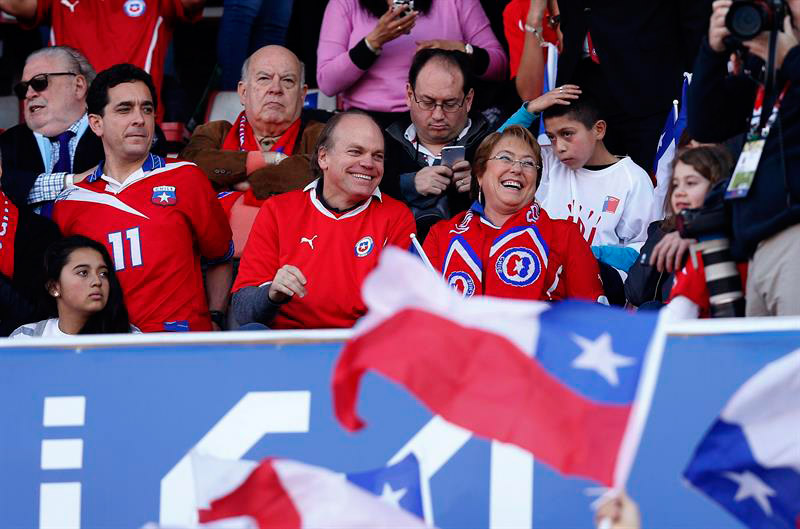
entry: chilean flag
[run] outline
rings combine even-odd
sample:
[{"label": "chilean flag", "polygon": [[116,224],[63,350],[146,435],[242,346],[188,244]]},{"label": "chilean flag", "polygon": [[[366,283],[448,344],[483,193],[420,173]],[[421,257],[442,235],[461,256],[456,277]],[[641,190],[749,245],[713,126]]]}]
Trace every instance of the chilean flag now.
[{"label": "chilean flag", "polygon": [[[415,461],[400,462],[403,468],[377,471],[377,476],[364,474],[347,476],[322,468],[287,459],[269,458],[259,463],[243,460],[225,460],[193,453],[192,462],[198,508],[198,518],[202,527],[224,527],[228,529],[265,529],[269,528],[292,529],[325,527],[329,529],[390,528],[414,529],[427,527],[423,521],[400,507],[406,496],[413,497],[412,503],[417,500],[419,489],[409,492],[413,479],[398,474],[407,474],[409,469],[416,468],[418,484],[418,468]],[[380,498],[355,485],[354,481],[383,484]],[[393,480],[402,482],[404,487],[386,485]]]},{"label": "chilean flag", "polygon": [[485,297],[462,298],[412,255],[389,248],[382,253],[379,267],[365,280],[362,295],[370,311],[354,328],[355,336],[347,343],[335,367],[333,385],[335,412],[343,427],[353,431],[365,426],[355,410],[361,376],[372,369],[405,386],[436,414],[483,437],[514,443],[563,473],[587,477],[607,485],[622,486],[626,480],[645,421],[660,363],[660,347],[647,354],[657,322],[658,314],[633,314],[599,305],[577,302],[552,304]]},{"label": "chilean flag", "polygon": [[752,529],[800,529],[800,348],[764,367],[735,393],[698,447],[684,475],[694,487],[707,495]]}]

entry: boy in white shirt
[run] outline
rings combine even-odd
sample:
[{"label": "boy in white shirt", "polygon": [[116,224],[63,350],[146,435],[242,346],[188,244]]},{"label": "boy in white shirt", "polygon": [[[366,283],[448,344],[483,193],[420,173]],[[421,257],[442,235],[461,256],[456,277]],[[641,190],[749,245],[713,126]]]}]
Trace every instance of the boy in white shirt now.
[{"label": "boy in white shirt", "polygon": [[653,209],[654,189],[649,175],[628,157],[620,157],[610,154],[603,142],[607,123],[600,116],[598,106],[575,85],[565,85],[551,91],[528,103],[506,122],[503,127],[513,124],[530,126],[540,112],[551,145],[542,147],[543,169],[535,198],[551,218],[571,220],[577,224],[598,260],[617,269],[624,280],[627,271],[637,258],[639,250],[646,240]]}]

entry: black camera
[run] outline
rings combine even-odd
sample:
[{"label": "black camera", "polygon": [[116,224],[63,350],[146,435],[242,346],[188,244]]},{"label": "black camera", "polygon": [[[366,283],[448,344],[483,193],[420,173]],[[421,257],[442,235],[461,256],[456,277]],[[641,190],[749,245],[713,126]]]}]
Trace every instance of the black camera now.
[{"label": "black camera", "polygon": [[725,207],[724,196],[728,181],[724,180],[714,185],[701,208],[683,210],[677,215],[676,224],[682,238],[697,239],[698,243],[694,245],[690,257],[694,260],[694,251],[699,250],[703,261],[706,283],[709,294],[712,317],[742,317],[745,312],[745,302],[742,286],[741,278],[731,253],[729,235],[729,218]]},{"label": "black camera", "polygon": [[785,0],[734,0],[728,11],[725,22],[727,28],[735,39],[742,41],[751,40],[764,31],[779,30],[783,27],[783,20],[787,13]]}]

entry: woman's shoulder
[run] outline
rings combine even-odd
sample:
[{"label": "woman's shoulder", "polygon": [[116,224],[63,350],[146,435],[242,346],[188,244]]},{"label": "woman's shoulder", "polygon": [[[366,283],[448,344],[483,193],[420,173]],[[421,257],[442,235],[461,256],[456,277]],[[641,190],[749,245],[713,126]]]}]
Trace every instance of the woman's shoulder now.
[{"label": "woman's shoulder", "polygon": [[57,322],[57,318],[53,318],[51,319],[43,320],[36,322],[25,324],[14,330],[8,337],[12,339],[25,339],[44,336],[49,322]]}]

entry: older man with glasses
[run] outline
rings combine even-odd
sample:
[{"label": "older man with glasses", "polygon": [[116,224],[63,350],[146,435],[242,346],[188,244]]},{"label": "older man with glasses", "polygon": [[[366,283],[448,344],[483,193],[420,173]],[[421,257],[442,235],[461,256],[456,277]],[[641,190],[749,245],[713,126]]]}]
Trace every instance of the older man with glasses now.
[{"label": "older man with glasses", "polygon": [[[437,49],[424,49],[417,53],[412,63],[406,88],[409,118],[393,123],[386,131],[386,170],[381,189],[391,196],[405,202],[414,213],[419,237],[424,238],[429,228],[436,222],[467,209],[470,204],[469,194],[472,177],[470,161],[476,148],[491,131],[488,124],[482,117],[469,115],[474,95],[469,59],[463,52]],[[452,158],[442,153],[452,146],[463,147],[463,151],[456,149]]]},{"label": "older man with glasses", "polygon": [[15,88],[15,92],[22,102],[25,122],[11,128],[0,135],[0,151],[2,155],[2,187],[7,196],[20,207],[31,205],[39,212],[47,214],[52,202],[65,187],[85,176],[81,174],[94,167],[103,157],[102,143],[88,128],[88,119],[86,111],[86,96],[89,86],[95,75],[93,68],[81,53],[71,47],[49,47],[34,52],[27,58],[21,81]]}]

